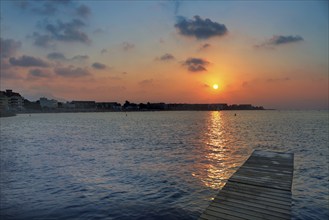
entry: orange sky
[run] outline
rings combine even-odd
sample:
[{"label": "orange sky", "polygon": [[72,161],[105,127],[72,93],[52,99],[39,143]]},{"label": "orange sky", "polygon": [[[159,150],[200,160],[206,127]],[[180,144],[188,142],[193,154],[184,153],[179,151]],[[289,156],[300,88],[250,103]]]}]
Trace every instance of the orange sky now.
[{"label": "orange sky", "polygon": [[[108,1],[69,1],[62,3],[47,2],[54,7],[49,7],[43,2],[30,1],[25,5],[9,1],[1,1],[1,90],[10,89],[19,92],[27,99],[36,100],[43,96],[69,101],[76,100],[116,101],[122,103],[127,99],[131,102],[202,103],[250,103],[254,105],[262,105],[267,108],[294,109],[319,109],[328,108],[328,9],[328,3],[323,1],[305,2],[234,2],[150,1],[126,2]],[[215,82],[219,85],[218,91],[211,88]]]}]

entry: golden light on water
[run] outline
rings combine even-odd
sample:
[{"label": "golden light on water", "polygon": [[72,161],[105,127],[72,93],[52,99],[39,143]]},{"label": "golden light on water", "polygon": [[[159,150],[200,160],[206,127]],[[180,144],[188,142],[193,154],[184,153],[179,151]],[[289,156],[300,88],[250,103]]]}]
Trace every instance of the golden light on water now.
[{"label": "golden light on water", "polygon": [[241,156],[234,154],[236,149],[228,145],[234,141],[232,136],[227,133],[227,125],[223,119],[223,113],[218,111],[214,111],[209,113],[209,117],[207,121],[207,128],[204,135],[205,136],[203,162],[201,166],[197,168],[197,172],[191,174],[198,179],[206,186],[215,189],[221,189],[225,185],[227,181],[236,170],[239,165],[240,165],[243,158]]}]

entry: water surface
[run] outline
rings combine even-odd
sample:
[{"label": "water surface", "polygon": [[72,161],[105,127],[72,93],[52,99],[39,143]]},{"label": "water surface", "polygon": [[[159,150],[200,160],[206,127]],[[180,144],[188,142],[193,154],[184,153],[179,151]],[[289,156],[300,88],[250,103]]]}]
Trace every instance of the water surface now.
[{"label": "water surface", "polygon": [[139,112],[121,113],[73,113],[20,115],[9,118],[1,118],[0,132],[1,168],[0,190],[1,196],[0,215],[1,219],[159,219],[197,219],[226,181],[248,157],[254,149],[290,152],[295,153],[295,167],[293,185],[293,203],[292,210],[294,219],[325,219],[329,218],[328,203],[328,157],[328,111],[227,111],[215,112]]}]

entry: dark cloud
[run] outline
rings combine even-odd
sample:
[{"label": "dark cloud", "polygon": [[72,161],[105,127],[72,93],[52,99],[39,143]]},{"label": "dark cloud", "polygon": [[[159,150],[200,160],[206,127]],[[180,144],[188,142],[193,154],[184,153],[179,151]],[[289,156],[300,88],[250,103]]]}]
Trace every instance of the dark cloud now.
[{"label": "dark cloud", "polygon": [[48,59],[53,60],[66,60],[66,58],[64,54],[56,52],[52,52],[54,53],[49,53],[47,56]]},{"label": "dark cloud", "polygon": [[291,35],[286,36],[280,35],[274,35],[272,38],[261,44],[255,46],[256,48],[269,47],[281,45],[298,42],[303,41],[305,40],[300,36],[298,35],[295,36]]},{"label": "dark cloud", "polygon": [[127,42],[123,42],[122,44],[123,50],[127,51],[132,49],[136,46],[134,44]]},{"label": "dark cloud", "polygon": [[90,75],[90,73],[87,68],[82,68],[78,67],[76,68],[72,66],[68,66],[70,67],[61,67],[55,68],[54,72],[58,75],[65,77],[81,77]]},{"label": "dark cloud", "polygon": [[91,41],[86,33],[84,33],[81,29],[86,26],[84,22],[78,19],[74,19],[69,22],[63,22],[59,20],[58,20],[56,24],[49,23],[46,19],[43,25],[40,26],[44,26],[42,28],[48,33],[42,34],[35,32],[33,33],[32,38],[34,38],[34,44],[41,47],[51,47],[55,45],[55,41],[66,42],[79,42],[87,44],[89,44]]},{"label": "dark cloud", "polygon": [[81,5],[76,9],[76,13],[80,16],[84,18],[85,18],[89,17],[91,13],[91,9],[87,6],[82,4],[83,5]]},{"label": "dark cloud", "polygon": [[269,44],[273,45],[277,45],[290,43],[302,41],[305,40],[302,37],[297,35],[295,36],[289,35],[291,36],[274,36],[269,40]]},{"label": "dark cloud", "polygon": [[188,58],[187,60],[183,62],[183,65],[187,67],[187,69],[191,72],[198,72],[207,71],[206,67],[209,63],[209,62],[203,59],[199,58]]},{"label": "dark cloud", "polygon": [[179,30],[180,34],[184,35],[185,36],[194,37],[198,39],[206,39],[217,36],[221,36],[227,33],[227,29],[225,25],[220,23],[214,22],[209,19],[204,19],[204,20],[198,16],[194,16],[194,20],[187,20],[187,19],[183,17],[179,17],[179,21],[175,24],[175,27]]},{"label": "dark cloud", "polygon": [[4,39],[0,38],[0,48],[1,58],[7,58],[11,56],[15,55],[16,52],[21,46],[22,45],[21,42],[13,40],[14,39]]},{"label": "dark cloud", "polygon": [[33,39],[34,37],[34,45],[46,48],[53,47],[54,47],[54,41],[50,35],[46,34],[43,35],[38,33],[39,32],[34,32],[32,36]]},{"label": "dark cloud", "polygon": [[167,53],[163,55],[159,58],[157,58],[157,60],[164,61],[168,61],[173,60],[176,58],[171,54]]},{"label": "dark cloud", "polygon": [[49,72],[45,71],[46,70],[36,69],[31,69],[33,70],[29,70],[29,75],[34,77],[47,78],[50,76]]},{"label": "dark cloud", "polygon": [[87,35],[83,32],[80,29],[85,26],[84,22],[78,19],[73,19],[72,21],[68,22],[65,23],[59,20],[58,20],[56,25],[52,24],[47,24],[45,28],[51,35],[52,38],[58,40],[58,41],[71,42],[75,42],[90,43],[91,41]]},{"label": "dark cloud", "polygon": [[96,69],[105,69],[106,67],[106,65],[101,63],[96,62],[92,64],[92,67]]},{"label": "dark cloud", "polygon": [[18,57],[20,58],[11,57],[9,60],[10,64],[14,66],[29,67],[49,67],[49,64],[41,59],[30,56],[22,55],[24,56]]}]

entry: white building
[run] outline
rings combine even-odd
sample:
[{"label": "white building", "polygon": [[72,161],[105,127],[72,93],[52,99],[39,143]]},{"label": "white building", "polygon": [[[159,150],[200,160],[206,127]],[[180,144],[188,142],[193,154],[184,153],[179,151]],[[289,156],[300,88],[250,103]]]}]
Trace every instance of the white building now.
[{"label": "white building", "polygon": [[49,108],[51,109],[58,108],[58,101],[53,99],[51,99],[51,100],[44,97],[43,97],[39,99],[41,108]]}]

